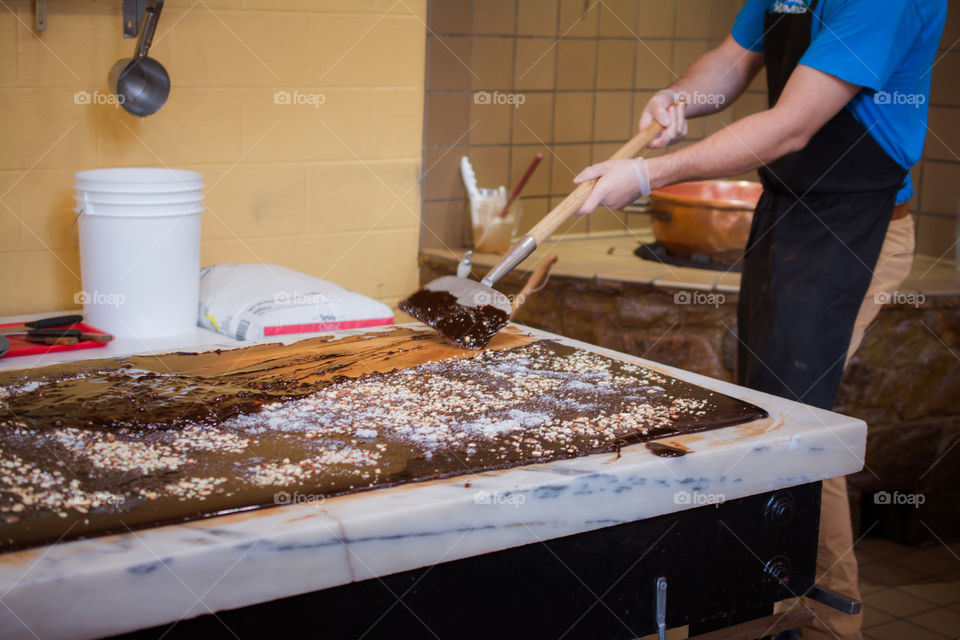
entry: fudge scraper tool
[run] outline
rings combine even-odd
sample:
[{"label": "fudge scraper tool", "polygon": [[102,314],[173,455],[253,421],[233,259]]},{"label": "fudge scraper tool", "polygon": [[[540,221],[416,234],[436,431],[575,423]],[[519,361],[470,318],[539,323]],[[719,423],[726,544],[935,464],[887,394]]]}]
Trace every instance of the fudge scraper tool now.
[{"label": "fudge scraper tool", "polygon": [[[532,253],[572,215],[582,206],[598,181],[594,179],[581,184],[513,246],[479,283],[454,276],[444,276],[430,282],[399,304],[399,309],[436,330],[442,338],[459,346],[470,349],[482,349],[494,335],[508,323],[512,311],[511,300],[493,288],[496,283]],[[633,158],[664,128],[655,120],[611,156],[611,160]]]}]

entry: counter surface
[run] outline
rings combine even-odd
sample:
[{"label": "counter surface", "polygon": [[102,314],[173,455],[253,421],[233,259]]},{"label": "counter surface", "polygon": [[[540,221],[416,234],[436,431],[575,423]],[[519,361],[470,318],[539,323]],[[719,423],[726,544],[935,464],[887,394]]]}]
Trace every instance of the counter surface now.
[{"label": "counter surface", "polygon": [[[863,422],[648,361],[520,326],[533,335],[640,365],[763,407],[771,416],[747,424],[670,438],[662,442],[690,450],[684,457],[661,458],[642,445],[624,447],[619,454],[603,454],[388,488],[324,500],[294,495],[285,506],[0,555],[0,629],[4,638],[59,638],[98,637],[463,558],[852,473],[863,467],[866,426]],[[120,354],[68,352],[72,359]],[[231,342],[228,338],[200,336],[222,346]],[[1,361],[4,368],[22,368],[27,362],[18,363]],[[335,335],[357,335],[371,330],[355,330]],[[176,347],[197,348],[201,342]],[[289,336],[284,343],[304,337]]]}]

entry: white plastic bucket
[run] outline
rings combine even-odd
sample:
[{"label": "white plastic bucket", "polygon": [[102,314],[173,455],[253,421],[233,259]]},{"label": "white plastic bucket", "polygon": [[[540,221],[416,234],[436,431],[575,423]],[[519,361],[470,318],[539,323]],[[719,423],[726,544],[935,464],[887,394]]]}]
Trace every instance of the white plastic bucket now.
[{"label": "white plastic bucket", "polygon": [[151,217],[174,216],[188,214],[199,213],[203,212],[203,205],[198,199],[190,202],[147,204],[100,204],[89,202],[78,202],[75,211],[87,215],[94,215],[112,217]]},{"label": "white plastic bucket", "polygon": [[167,204],[198,202],[204,198],[201,186],[194,190],[173,192],[155,193],[129,193],[101,192],[88,190],[78,191],[74,198],[81,207],[88,204],[125,204],[144,205]]},{"label": "white plastic bucket", "polygon": [[202,173],[184,170],[148,168],[118,168],[85,171],[75,174],[76,183],[75,188],[79,191],[83,190],[119,193],[161,193],[203,189]]},{"label": "white plastic bucket", "polygon": [[[199,288],[202,193],[202,176],[194,172],[160,169],[110,169],[77,173],[77,203],[82,282],[82,290],[77,297],[84,307],[85,322],[120,337],[149,338],[185,333],[197,326]],[[81,185],[93,185],[92,189],[108,188],[98,191],[85,191]],[[189,189],[179,186],[187,177],[191,182]],[[156,177],[156,183],[150,183],[151,175]],[[177,190],[166,188],[178,184]]]}]

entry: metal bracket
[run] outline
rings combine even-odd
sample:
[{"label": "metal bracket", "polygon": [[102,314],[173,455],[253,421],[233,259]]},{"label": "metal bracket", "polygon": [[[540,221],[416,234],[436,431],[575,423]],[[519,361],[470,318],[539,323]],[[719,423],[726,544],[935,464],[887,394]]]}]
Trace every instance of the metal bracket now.
[{"label": "metal bracket", "polygon": [[667,582],[665,577],[658,577],[656,584],[656,620],[659,636],[659,640],[665,640],[666,636],[666,609],[667,587]]},{"label": "metal bracket", "polygon": [[130,38],[137,37],[139,32],[139,27],[142,22],[144,14],[149,0],[123,0],[123,38]]},{"label": "metal bracket", "polygon": [[853,600],[843,595],[823,588],[814,586],[806,595],[808,597],[845,614],[852,615],[860,613],[863,604],[857,600]]},{"label": "metal bracket", "polygon": [[35,31],[45,31],[47,27],[47,0],[35,0]]}]

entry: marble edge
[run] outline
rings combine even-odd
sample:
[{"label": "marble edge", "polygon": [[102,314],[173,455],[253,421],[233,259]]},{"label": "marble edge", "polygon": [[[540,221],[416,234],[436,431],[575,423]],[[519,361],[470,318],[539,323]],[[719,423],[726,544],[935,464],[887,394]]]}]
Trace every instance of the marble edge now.
[{"label": "marble edge", "polygon": [[[863,441],[863,430],[853,421],[835,427],[836,443],[821,430],[808,434],[772,425],[761,440],[743,438],[711,453],[697,446],[687,457],[660,459],[643,447],[626,448],[620,458],[606,454],[345,496],[317,503],[281,507],[228,524],[211,520],[74,543],[30,555],[15,582],[3,579],[5,605],[28,625],[45,627],[44,637],[95,637],[318,590],[646,518],[824,479],[836,473],[851,473],[859,464],[845,449]],[[152,602],[134,618],[116,610],[119,590],[124,600]],[[830,472],[811,463],[816,456],[832,456]],[[91,629],[78,633],[78,617],[87,617]],[[754,473],[760,464],[773,472]],[[0,610],[0,622],[11,616]]]}]

